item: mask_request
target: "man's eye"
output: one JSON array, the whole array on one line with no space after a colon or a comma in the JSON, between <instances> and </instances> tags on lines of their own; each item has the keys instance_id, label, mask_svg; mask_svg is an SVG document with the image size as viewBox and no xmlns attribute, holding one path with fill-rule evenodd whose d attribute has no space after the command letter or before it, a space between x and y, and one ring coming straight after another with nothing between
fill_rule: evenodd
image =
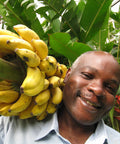
<instances>
[{"instance_id":1,"label":"man's eye","mask_svg":"<svg viewBox=\"0 0 120 144\"><path fill-rule=\"evenodd\" d=\"M115 94L116 92L116 87L115 89L112 85L108 84L105 84L106 89L107 87L108 92L112 93L110 94Z\"/></svg>"},{"instance_id":2,"label":"man's eye","mask_svg":"<svg viewBox=\"0 0 120 144\"><path fill-rule=\"evenodd\" d=\"M92 79L93 77L93 75L89 73L81 72L83 73L81 73L83 78L88 79Z\"/></svg>"}]
</instances>

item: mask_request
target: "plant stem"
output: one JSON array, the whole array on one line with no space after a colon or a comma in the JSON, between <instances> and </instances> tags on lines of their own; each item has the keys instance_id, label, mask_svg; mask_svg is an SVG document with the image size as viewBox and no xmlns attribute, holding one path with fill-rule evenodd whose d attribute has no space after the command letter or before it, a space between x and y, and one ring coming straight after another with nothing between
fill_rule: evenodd
<instances>
[{"instance_id":1,"label":"plant stem","mask_svg":"<svg viewBox=\"0 0 120 144\"><path fill-rule=\"evenodd\" d=\"M120 45L120 35L119 37L118 45L117 56L117 60L119 63L119 57Z\"/></svg>"}]
</instances>

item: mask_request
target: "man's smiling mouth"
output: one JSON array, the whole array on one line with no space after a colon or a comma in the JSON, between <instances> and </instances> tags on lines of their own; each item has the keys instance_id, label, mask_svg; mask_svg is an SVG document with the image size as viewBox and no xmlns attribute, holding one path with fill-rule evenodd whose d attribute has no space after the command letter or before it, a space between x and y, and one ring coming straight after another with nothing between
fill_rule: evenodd
<instances>
[{"instance_id":1,"label":"man's smiling mouth","mask_svg":"<svg viewBox=\"0 0 120 144\"><path fill-rule=\"evenodd\" d=\"M76 96L81 98L84 102L93 107L97 109L98 109L102 108L102 104L96 103L91 101L86 98L85 99L85 94L83 97L82 95L79 89L76 94Z\"/></svg>"}]
</instances>

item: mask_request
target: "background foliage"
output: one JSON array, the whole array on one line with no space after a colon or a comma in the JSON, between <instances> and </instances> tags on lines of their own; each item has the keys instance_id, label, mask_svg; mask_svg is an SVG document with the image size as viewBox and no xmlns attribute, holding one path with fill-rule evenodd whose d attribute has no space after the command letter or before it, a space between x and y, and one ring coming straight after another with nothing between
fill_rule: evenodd
<instances>
[{"instance_id":1,"label":"background foliage","mask_svg":"<svg viewBox=\"0 0 120 144\"><path fill-rule=\"evenodd\" d=\"M119 52L120 46L120 12L113 12L111 9L112 0L81 0L76 4L75 0L38 0L38 2L34 2L34 0L15 0L17 1L9 0L0 0L0 8L1 24L3 28L13 31L13 25L20 24L24 24L35 31L40 37L42 39L46 42L49 47L49 55L54 55L59 62L65 64L69 67L76 58L81 54L87 51L96 50L100 50L110 52L117 60L120 64L120 50ZM115 129L119 130L119 125L114 124L114 116L115 114L114 109L110 112L110 122L107 118L107 122ZM117 94L120 94L119 90Z\"/></svg>"}]
</instances>

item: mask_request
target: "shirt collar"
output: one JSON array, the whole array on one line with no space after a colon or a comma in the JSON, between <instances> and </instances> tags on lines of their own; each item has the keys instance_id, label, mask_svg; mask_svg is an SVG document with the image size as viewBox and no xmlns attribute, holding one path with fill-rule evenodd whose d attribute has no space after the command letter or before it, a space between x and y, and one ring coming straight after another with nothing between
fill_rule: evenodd
<instances>
[{"instance_id":1,"label":"shirt collar","mask_svg":"<svg viewBox=\"0 0 120 144\"><path fill-rule=\"evenodd\" d=\"M58 126L58 122L57 113L54 113L50 118L44 121L41 121L40 128L39 132L35 139L35 141L37 141L41 139L46 136L53 130L57 132L59 131L58 128L59 130ZM107 136L105 124L103 120L101 120L98 124L96 129L94 133L92 134L86 142L87 143L91 142L90 143L92 142L90 141L94 141L95 144L99 142L99 144L105 144L103 143L107 140L108 142L108 136Z\"/></svg>"},{"instance_id":2,"label":"shirt collar","mask_svg":"<svg viewBox=\"0 0 120 144\"><path fill-rule=\"evenodd\" d=\"M103 144L108 141L108 136L106 130L105 124L103 120L101 120L98 124L96 129L94 133L90 136L86 143L88 142L88 143L92 141L93 141L93 143L97 144L95 143L99 144Z\"/></svg>"},{"instance_id":3,"label":"shirt collar","mask_svg":"<svg viewBox=\"0 0 120 144\"><path fill-rule=\"evenodd\" d=\"M47 135L53 130L58 131L58 124L57 113L55 113L47 119L43 121L41 121L39 134L36 136L35 141L37 141L41 139Z\"/></svg>"}]
</instances>

